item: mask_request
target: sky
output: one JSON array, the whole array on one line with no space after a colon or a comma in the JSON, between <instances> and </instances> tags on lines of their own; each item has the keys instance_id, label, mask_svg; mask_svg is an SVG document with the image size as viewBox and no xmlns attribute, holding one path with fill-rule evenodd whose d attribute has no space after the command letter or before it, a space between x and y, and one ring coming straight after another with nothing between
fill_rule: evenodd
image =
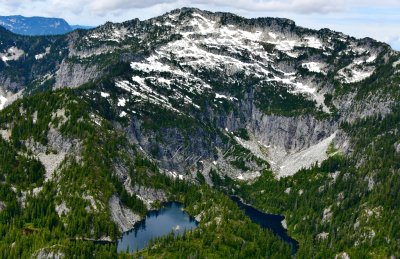
<instances>
[{"instance_id":1,"label":"sky","mask_svg":"<svg viewBox=\"0 0 400 259\"><path fill-rule=\"evenodd\" d=\"M171 10L182 7L194 7L211 11L228 11L248 18L259 17L278 17L287 18L295 21L297 25L315 29L328 28L345 33L358 38L369 37L388 43L396 50L400 50L400 0L232 0L113 0L0 0L0 15L13 15L57 17L63 18L71 24L92 25L100 25L107 21L120 22L136 18L143 20L160 15Z\"/></svg>"}]
</instances>

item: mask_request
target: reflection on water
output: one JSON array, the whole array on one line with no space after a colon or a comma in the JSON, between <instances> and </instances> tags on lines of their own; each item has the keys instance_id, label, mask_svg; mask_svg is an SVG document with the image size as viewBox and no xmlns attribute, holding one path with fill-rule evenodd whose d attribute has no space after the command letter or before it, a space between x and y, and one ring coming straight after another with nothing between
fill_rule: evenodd
<instances>
[{"instance_id":1,"label":"reflection on water","mask_svg":"<svg viewBox=\"0 0 400 259\"><path fill-rule=\"evenodd\" d=\"M160 210L148 212L146 218L136 224L133 229L123 234L122 238L117 241L117 248L118 252L135 252L144 248L148 245L149 241L159 237L166 236L172 232L176 235L180 235L184 233L185 230L190 230L196 228L198 223L191 217L187 213L182 210L182 204L175 202L168 202Z\"/></svg>"},{"instance_id":2,"label":"reflection on water","mask_svg":"<svg viewBox=\"0 0 400 259\"><path fill-rule=\"evenodd\" d=\"M269 229L276 235L280 237L284 241L291 245L292 249L292 254L296 253L299 247L298 242L292 238L287 234L287 230L283 227L282 222L284 220L284 216L280 215L270 214L262 212L249 205L245 204L241 201L239 197L235 196L231 196L231 199L236 202L240 209L244 211L245 213L254 223L259 224L262 228Z\"/></svg>"}]
</instances>

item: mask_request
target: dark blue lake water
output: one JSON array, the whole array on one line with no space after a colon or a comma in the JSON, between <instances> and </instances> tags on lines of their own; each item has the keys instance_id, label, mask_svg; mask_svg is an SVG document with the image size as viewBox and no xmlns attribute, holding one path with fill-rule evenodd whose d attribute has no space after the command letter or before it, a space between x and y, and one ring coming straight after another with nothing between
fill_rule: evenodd
<instances>
[{"instance_id":1,"label":"dark blue lake water","mask_svg":"<svg viewBox=\"0 0 400 259\"><path fill-rule=\"evenodd\" d=\"M231 198L239 207L254 223L259 224L262 228L269 229L276 235L280 237L284 241L291 245L292 250L292 254L296 253L299 247L298 242L292 238L287 234L287 230L283 227L282 222L285 218L284 216L280 215L270 214L262 212L249 205L245 204L241 201L239 197L235 196L231 196Z\"/></svg>"},{"instance_id":2,"label":"dark blue lake water","mask_svg":"<svg viewBox=\"0 0 400 259\"><path fill-rule=\"evenodd\" d=\"M190 230L196 228L198 224L195 219L182 210L184 206L180 203L176 202L168 202L160 210L148 212L146 218L136 224L133 229L123 234L122 238L117 241L117 248L118 252L135 252L143 249L149 244L150 240L170 234L172 232L176 235L180 235L184 233L185 230ZM298 242L289 236L286 229L282 226L282 220L284 220L284 216L280 215L270 214L262 212L249 205L243 203L239 197L231 196L231 198L239 207L254 223L259 224L262 228L269 229L292 247L292 253L295 254L299 247Z\"/></svg>"},{"instance_id":3,"label":"dark blue lake water","mask_svg":"<svg viewBox=\"0 0 400 259\"><path fill-rule=\"evenodd\" d=\"M135 252L144 248L148 245L150 240L170 234L172 232L176 235L180 235L184 233L185 230L190 230L196 228L198 224L195 219L182 210L183 206L181 203L173 202L168 202L160 210L148 212L146 218L136 224L133 229L123 234L122 238L117 241L117 252L124 252L128 250L130 252Z\"/></svg>"}]
</instances>

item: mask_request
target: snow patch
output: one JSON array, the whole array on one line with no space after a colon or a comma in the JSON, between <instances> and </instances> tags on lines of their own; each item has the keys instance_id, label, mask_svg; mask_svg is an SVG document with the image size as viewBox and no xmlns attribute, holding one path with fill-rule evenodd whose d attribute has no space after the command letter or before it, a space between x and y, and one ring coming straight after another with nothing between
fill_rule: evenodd
<instances>
[{"instance_id":1,"label":"snow patch","mask_svg":"<svg viewBox=\"0 0 400 259\"><path fill-rule=\"evenodd\" d=\"M300 45L298 41L294 40L289 40L285 39L287 40L269 41L267 42L269 43L275 45L275 49L276 49L280 51L290 51L294 49L294 47L295 47Z\"/></svg>"},{"instance_id":2,"label":"snow patch","mask_svg":"<svg viewBox=\"0 0 400 259\"><path fill-rule=\"evenodd\" d=\"M288 88L288 92L294 94L303 94L316 101L318 106L322 105L324 109L324 111L329 112L329 108L325 105L324 101L324 97L322 94L318 93L316 88L312 86L297 81L295 76L291 73L284 73L285 77L283 78L276 76L275 77L266 79L265 82L277 82L281 83L286 87Z\"/></svg>"},{"instance_id":3,"label":"snow patch","mask_svg":"<svg viewBox=\"0 0 400 259\"><path fill-rule=\"evenodd\" d=\"M6 99L4 96L0 95L0 110L4 109L5 105L7 101L7 97Z\"/></svg>"},{"instance_id":4,"label":"snow patch","mask_svg":"<svg viewBox=\"0 0 400 259\"><path fill-rule=\"evenodd\" d=\"M374 73L375 69L374 67L368 67L364 66L362 67L356 66L353 64L350 65L338 71L338 76L341 80L342 82L347 83L354 83L362 81L366 79L372 75Z\"/></svg>"},{"instance_id":5,"label":"snow patch","mask_svg":"<svg viewBox=\"0 0 400 259\"><path fill-rule=\"evenodd\" d=\"M106 98L110 96L110 94L105 92L100 92L101 96L102 97Z\"/></svg>"},{"instance_id":6,"label":"snow patch","mask_svg":"<svg viewBox=\"0 0 400 259\"><path fill-rule=\"evenodd\" d=\"M221 94L215 93L215 98L218 99L226 99L231 101L238 100L237 98L233 97L229 97L225 95Z\"/></svg>"},{"instance_id":7,"label":"snow patch","mask_svg":"<svg viewBox=\"0 0 400 259\"><path fill-rule=\"evenodd\" d=\"M117 106L124 107L125 107L126 103L126 99L124 98L119 98L118 101Z\"/></svg>"},{"instance_id":8,"label":"snow patch","mask_svg":"<svg viewBox=\"0 0 400 259\"><path fill-rule=\"evenodd\" d=\"M1 86L0 88L0 110L4 109L6 107L11 104L22 96L24 90L22 90L16 93L8 92L1 89Z\"/></svg>"},{"instance_id":9,"label":"snow patch","mask_svg":"<svg viewBox=\"0 0 400 259\"><path fill-rule=\"evenodd\" d=\"M119 116L120 118L121 116L121 118L126 116L128 114L124 111L122 111Z\"/></svg>"},{"instance_id":10,"label":"snow patch","mask_svg":"<svg viewBox=\"0 0 400 259\"><path fill-rule=\"evenodd\" d=\"M166 172L174 178L174 179L178 178L179 180L183 180L184 178L184 176L180 174L176 173L178 172L172 171L168 171Z\"/></svg>"},{"instance_id":11,"label":"snow patch","mask_svg":"<svg viewBox=\"0 0 400 259\"><path fill-rule=\"evenodd\" d=\"M314 37L310 36L306 37L303 38L307 41L306 46L311 48L322 49L323 47L323 46L320 40Z\"/></svg>"},{"instance_id":12,"label":"snow patch","mask_svg":"<svg viewBox=\"0 0 400 259\"><path fill-rule=\"evenodd\" d=\"M278 37L277 34L276 34L272 32L268 32L268 34L271 38L276 39Z\"/></svg>"},{"instance_id":13,"label":"snow patch","mask_svg":"<svg viewBox=\"0 0 400 259\"><path fill-rule=\"evenodd\" d=\"M369 57L366 61L367 63L371 63L375 61L377 57L376 55L373 55Z\"/></svg>"},{"instance_id":14,"label":"snow patch","mask_svg":"<svg viewBox=\"0 0 400 259\"><path fill-rule=\"evenodd\" d=\"M10 47L6 52L2 53L0 53L0 57L2 60L2 61L6 63L8 61L14 61L18 60L25 54L23 50L19 49L16 47Z\"/></svg>"},{"instance_id":15,"label":"snow patch","mask_svg":"<svg viewBox=\"0 0 400 259\"><path fill-rule=\"evenodd\" d=\"M116 25L112 25L112 29L111 27L112 32L110 34L109 31L105 32L94 31L89 34L89 36L84 37L85 40L90 42L93 39L97 40L99 39L102 41L109 41L119 43L126 39L128 36L132 36L134 35L130 34L128 29L124 27L119 27Z\"/></svg>"},{"instance_id":16,"label":"snow patch","mask_svg":"<svg viewBox=\"0 0 400 259\"><path fill-rule=\"evenodd\" d=\"M35 57L36 60L40 60L44 58L46 55L50 53L50 47L47 47L45 52L44 53L36 54Z\"/></svg>"},{"instance_id":17,"label":"snow patch","mask_svg":"<svg viewBox=\"0 0 400 259\"><path fill-rule=\"evenodd\" d=\"M148 86L147 85L144 79L137 76L135 76L131 79L136 83L132 83L128 81L118 81L114 84L118 87L130 93L138 99L138 101L147 101L154 104L159 105L176 112L181 113L180 111L173 107L166 97L160 94Z\"/></svg>"},{"instance_id":18,"label":"snow patch","mask_svg":"<svg viewBox=\"0 0 400 259\"><path fill-rule=\"evenodd\" d=\"M302 64L302 67L307 69L308 70L312 72L325 74L327 73L323 71L323 69L325 66L324 64L317 62L307 62Z\"/></svg>"}]
</instances>

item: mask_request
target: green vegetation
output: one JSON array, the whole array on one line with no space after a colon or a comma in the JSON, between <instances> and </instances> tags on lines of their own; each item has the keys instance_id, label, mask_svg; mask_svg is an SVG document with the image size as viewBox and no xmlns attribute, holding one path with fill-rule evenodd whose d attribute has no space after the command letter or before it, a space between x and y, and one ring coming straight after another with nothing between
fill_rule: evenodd
<instances>
[{"instance_id":1,"label":"green vegetation","mask_svg":"<svg viewBox=\"0 0 400 259\"><path fill-rule=\"evenodd\" d=\"M244 140L250 140L250 137L248 132L247 129L243 128L241 128L237 130L234 134L240 138Z\"/></svg>"},{"instance_id":2,"label":"green vegetation","mask_svg":"<svg viewBox=\"0 0 400 259\"><path fill-rule=\"evenodd\" d=\"M257 94L257 99L256 103L262 111L268 114L275 114L287 116L292 116L299 115L307 113L313 113L316 109L316 105L315 101L308 100L308 99L301 95L295 95L288 92L287 88L277 85L267 85L262 87Z\"/></svg>"},{"instance_id":3,"label":"green vegetation","mask_svg":"<svg viewBox=\"0 0 400 259\"><path fill-rule=\"evenodd\" d=\"M400 231L400 108L397 103L400 97L398 67L392 66L400 57L385 45L369 40L352 41L326 29L317 32L298 27L291 21L283 19L246 19L228 14L219 14L221 25L250 26L270 26L300 37L313 33L330 45L322 49L297 46L292 49L299 55L295 58L270 43L261 43L265 56L242 50L233 51L227 46L216 47L199 44L199 49L234 61L206 67L189 65L195 58L178 59L173 52L162 57L162 64L182 70L184 76L168 71L142 71L133 69L129 62L145 60L159 47L184 37L173 33L172 26L152 24L159 19L148 21L133 20L119 25L108 23L95 30L93 35L78 30L67 36L29 37L14 35L0 28L0 50L5 53L12 45L25 52L18 60L0 61L0 78L10 92L15 93L25 87L24 96L0 112L0 258L31 258L41 254L60 254L70 258L291 258L291 248L270 232L251 222L227 195L238 195L261 210L285 215L290 235L301 243L296 258L332 258L344 251L352 258L377 258L400 257L399 235ZM349 149L342 152L332 143L327 150L328 159L289 177L276 179L269 164L244 147L255 139L251 131L259 126L253 115L270 115L313 118L340 125L340 132ZM166 195L166 199L183 202L186 212L200 219L199 227L179 237L169 236L155 240L147 249L134 254L117 254L115 243L101 244L95 241L105 238L115 240L122 234L118 225L113 222L110 201L117 196L121 204L143 218L149 209L147 200L135 193L138 188L153 189ZM378 55L375 60L358 66L374 66L375 72L363 81L344 85L337 79L338 71L355 62L360 62L375 51ZM288 73L280 70L294 70L295 81L317 85L316 94L323 94L328 113L307 95L293 92ZM59 71L69 76L90 71L92 80L76 89L53 90ZM147 87L143 94L116 87L115 81L126 80L133 83L132 75L142 77ZM230 170L241 173L260 171L262 176L250 182L236 181L228 177ZM370 105L372 110L386 113L390 104L394 104L390 113L372 116L353 121L355 114ZM327 74L309 71L301 65L312 60L326 64ZM179 166L188 182L168 177L160 167L167 171ZM152 90L162 103L168 102L172 107L158 104L148 98ZM260 77L256 69L240 70L240 65L258 66L264 71ZM130 36L116 40L109 34L116 31ZM362 54L352 48L362 47L371 48ZM46 52L50 50L43 59L36 59L34 55ZM180 19L187 18L194 10L181 13ZM161 200L152 204L154 209L161 206ZM163 85L155 81L160 77L166 79ZM288 133L301 131L289 126ZM261 152L267 154L268 149L260 146ZM316 138L323 136L324 125ZM228 98L216 98L218 92Z\"/></svg>"},{"instance_id":4,"label":"green vegetation","mask_svg":"<svg viewBox=\"0 0 400 259\"><path fill-rule=\"evenodd\" d=\"M297 254L299 258L333 257L337 254L344 251L348 253L351 258L371 258L395 256L399 256L400 252L397 242L400 228L398 217L400 211L399 202L399 184L400 154L395 151L395 143L399 143L400 108L394 107L392 113L384 117L378 116L360 120L353 124L343 123L341 127L351 138L354 151L350 157L345 158L331 146L327 152L332 155L328 160L307 170L302 170L295 175L279 180L275 179L272 173L267 171L254 183L250 185L242 185L236 192L247 201L262 210L286 215L290 235L300 241L300 248Z\"/></svg>"},{"instance_id":5,"label":"green vegetation","mask_svg":"<svg viewBox=\"0 0 400 259\"><path fill-rule=\"evenodd\" d=\"M263 230L256 224L251 222L237 206L225 195L214 190L206 186L198 187L192 186L185 193L175 196L175 198L182 201L186 206L186 210L193 215L201 215L201 219L199 227L192 231L180 237L169 236L158 240L147 249L141 252L137 255L147 258L179 258L183 256L193 258L291 258L291 247L285 243L269 231Z\"/></svg>"},{"instance_id":6,"label":"green vegetation","mask_svg":"<svg viewBox=\"0 0 400 259\"><path fill-rule=\"evenodd\" d=\"M139 254L151 258L163 256L169 258L189 254L197 258L210 257L261 258L266 256L274 258L290 257L290 247L271 233L250 222L233 202L223 194L206 186L201 187L174 180L160 173L156 164L137 152L134 145L130 145L123 133L118 131L96 111L91 101L80 98L82 91L90 91L90 86L80 89L39 93L16 102L0 113L1 129L10 131L10 140L0 139L0 159L5 162L0 164L0 201L4 202L5 207L0 213L0 258L27 258L40 253L61 253L68 257L82 256L86 257L112 258L129 256L122 254L117 255L115 244L101 245L89 241L107 236L115 240L120 234L118 228L110 219L108 200L115 194L119 196L124 205L143 217L147 210L142 201L128 193L114 173L116 164L123 167L131 178L133 184L164 190L170 199L183 202L191 215L203 214L199 228L176 239L169 237L155 241L155 245ZM55 131L60 133L65 140L75 144L77 149L67 155L51 181L44 182L45 167L35 158L35 153L30 150L30 142L45 146L54 141L47 136ZM57 155L60 151L48 149L45 154ZM68 209L59 213L56 208L62 204ZM204 177L198 179L204 183ZM232 150L233 154L240 152Z\"/></svg>"}]
</instances>

